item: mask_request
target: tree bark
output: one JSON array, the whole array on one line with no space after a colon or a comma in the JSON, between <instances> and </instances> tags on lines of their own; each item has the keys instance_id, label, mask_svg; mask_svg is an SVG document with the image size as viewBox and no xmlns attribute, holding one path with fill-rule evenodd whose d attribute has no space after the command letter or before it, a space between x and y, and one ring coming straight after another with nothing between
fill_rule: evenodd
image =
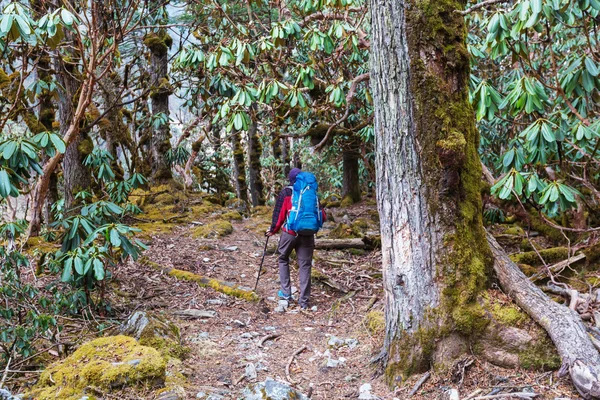
<instances>
[{"instance_id":1,"label":"tree bark","mask_svg":"<svg viewBox=\"0 0 600 400\"><path fill-rule=\"evenodd\" d=\"M244 155L244 151L241 142L241 134L239 131L232 134L231 136L233 152L233 171L237 197L244 202L248 202L248 189L247 185Z\"/></svg>"},{"instance_id":2,"label":"tree bark","mask_svg":"<svg viewBox=\"0 0 600 400\"><path fill-rule=\"evenodd\" d=\"M168 50L171 46L172 40L165 30L161 30L157 33L152 33L146 36L145 43L150 51L150 73L152 85L152 89L150 94L151 100L151 108L153 120L160 116L165 122L154 128L153 128L151 141L152 161L152 175L151 177L153 182L163 182L172 179L172 173L168 162L165 156L171 148L170 141L171 137L169 119L169 96L173 93L173 89L169 82L168 71Z\"/></svg>"},{"instance_id":3,"label":"tree bark","mask_svg":"<svg viewBox=\"0 0 600 400\"><path fill-rule=\"evenodd\" d=\"M371 82L375 107L376 161L378 206L381 219L382 254L385 297L386 333L382 357L387 366L386 375L390 383L430 367L435 352L443 348L443 339L450 331L467 335L475 334L483 312L475 299L486 288L492 261L482 224L480 188L482 171L477 150L479 139L475 124L475 117L468 98L469 59L465 43L466 31L462 15L454 10L464 8L464 1L404 0L371 0L372 37Z\"/></svg>"},{"instance_id":4,"label":"tree bark","mask_svg":"<svg viewBox=\"0 0 600 400\"><path fill-rule=\"evenodd\" d=\"M93 151L93 143L89 137L90 136L78 134L68 146L64 155L63 164L64 192L65 210L70 210L76 205L75 196L79 191L88 189L91 184L91 174L89 168L84 165L85 157ZM74 118L74 98L79 86L74 74L76 73L70 64L65 64L59 59L56 66L57 74L57 80L60 84L59 89L59 94L58 109L60 121L72 121ZM70 127L63 122L60 127L60 133L63 138Z\"/></svg>"},{"instance_id":5,"label":"tree bark","mask_svg":"<svg viewBox=\"0 0 600 400\"><path fill-rule=\"evenodd\" d=\"M248 142L249 176L250 182L249 182L252 206L255 207L265 205L265 199L263 191L264 187L261 175L261 164L262 148L258 134L258 126L253 106L252 121L248 131Z\"/></svg>"},{"instance_id":6,"label":"tree bark","mask_svg":"<svg viewBox=\"0 0 600 400\"><path fill-rule=\"evenodd\" d=\"M576 312L552 300L525 276L516 264L511 261L492 235L488 234L487 238L494 255L494 271L504 291L526 312L540 325L545 329L556 346L563 363L563 368L569 372L573 383L581 395L586 399L596 398L600 397L600 355L589 338L585 328L579 316Z\"/></svg>"},{"instance_id":7,"label":"tree bark","mask_svg":"<svg viewBox=\"0 0 600 400\"><path fill-rule=\"evenodd\" d=\"M343 160L343 192L342 197L351 199L354 204L361 200L361 191L359 171L359 161L360 157L359 150L359 143L354 139L348 147L343 150L342 158Z\"/></svg>"},{"instance_id":8,"label":"tree bark","mask_svg":"<svg viewBox=\"0 0 600 400\"><path fill-rule=\"evenodd\" d=\"M39 235L42 219L42 213L44 204L48 191L52 176L63 157L63 154L59 153L50 158L43 168L43 172L39 178L32 193L31 215L27 235L30 237ZM95 81L93 76L86 76L81 86L81 90L79 94L77 106L74 113L73 118L69 123L68 129L63 137L63 140L68 147L79 135L79 127L80 123L84 117L85 111L91 102ZM92 59L88 64L95 67L95 60Z\"/></svg>"}]
</instances>

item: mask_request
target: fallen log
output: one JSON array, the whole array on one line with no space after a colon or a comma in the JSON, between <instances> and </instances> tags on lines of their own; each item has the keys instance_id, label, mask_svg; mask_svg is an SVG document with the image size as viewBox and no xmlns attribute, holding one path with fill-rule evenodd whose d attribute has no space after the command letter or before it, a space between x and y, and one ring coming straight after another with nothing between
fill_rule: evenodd
<instances>
[{"instance_id":1,"label":"fallen log","mask_svg":"<svg viewBox=\"0 0 600 400\"><path fill-rule=\"evenodd\" d=\"M315 249L326 250L331 250L354 249L364 249L366 246L363 240L364 239L354 238L352 239L317 239L315 242Z\"/></svg>"},{"instance_id":2,"label":"fallen log","mask_svg":"<svg viewBox=\"0 0 600 400\"><path fill-rule=\"evenodd\" d=\"M494 256L494 270L502 288L532 319L545 329L556 347L563 364L560 372L568 372L574 385L583 398L587 399L600 398L600 354L591 341L581 320L576 312L551 300L544 292L528 279L503 250L492 235L488 233L487 236L490 248Z\"/></svg>"},{"instance_id":3,"label":"fallen log","mask_svg":"<svg viewBox=\"0 0 600 400\"><path fill-rule=\"evenodd\" d=\"M250 288L244 287L231 282L222 281L212 278L205 277L194 273L164 266L154 262L143 256L139 261L140 264L149 266L179 280L183 280L195 282L200 286L209 287L219 292L245 300L250 301L257 301L261 298Z\"/></svg>"}]
</instances>

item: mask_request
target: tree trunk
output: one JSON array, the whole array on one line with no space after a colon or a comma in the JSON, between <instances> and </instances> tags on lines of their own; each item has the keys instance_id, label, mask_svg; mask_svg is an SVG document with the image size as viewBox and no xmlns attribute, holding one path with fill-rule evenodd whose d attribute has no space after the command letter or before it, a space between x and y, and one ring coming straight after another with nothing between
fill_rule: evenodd
<instances>
[{"instance_id":1,"label":"tree trunk","mask_svg":"<svg viewBox=\"0 0 600 400\"><path fill-rule=\"evenodd\" d=\"M246 179L244 152L241 142L241 134L239 131L232 134L231 136L233 152L233 169L237 198L247 203L248 199L248 189Z\"/></svg>"},{"instance_id":2,"label":"tree trunk","mask_svg":"<svg viewBox=\"0 0 600 400\"><path fill-rule=\"evenodd\" d=\"M587 399L600 397L600 355L589 338L585 328L579 316L569 308L559 304L552 300L525 276L516 264L508 257L492 235L488 234L487 237L495 259L493 268L504 291L514 299L516 303L547 331L556 346L563 363L563 369L568 370L575 386L581 395Z\"/></svg>"},{"instance_id":3,"label":"tree trunk","mask_svg":"<svg viewBox=\"0 0 600 400\"><path fill-rule=\"evenodd\" d=\"M53 156L43 167L43 171L37 182L32 194L31 211L30 221L27 235L30 237L39 235L41 227L43 206L46 198L51 181L52 176L63 157L63 154L59 153ZM72 120L68 122L68 129L63 137L63 140L67 147L79 137L79 127L80 123L84 117L85 111L91 102L93 93L94 83L93 77L86 76L82 83L77 105ZM95 63L91 62L91 66L95 67Z\"/></svg>"},{"instance_id":4,"label":"tree trunk","mask_svg":"<svg viewBox=\"0 0 600 400\"><path fill-rule=\"evenodd\" d=\"M265 205L265 199L263 191L264 187L261 175L261 164L262 148L258 134L258 126L255 113L253 112L252 122L248 131L248 142L249 176L250 182L249 182L252 205L254 207Z\"/></svg>"},{"instance_id":5,"label":"tree trunk","mask_svg":"<svg viewBox=\"0 0 600 400\"><path fill-rule=\"evenodd\" d=\"M152 175L151 177L153 182L163 182L172 179L172 173L168 162L165 156L171 148L170 141L171 137L169 119L169 97L173 92L173 88L169 82L168 71L168 50L172 43L172 38L162 29L157 33L152 33L147 35L144 41L146 45L150 50L150 72L152 85L152 89L150 95L153 121L159 119L164 122L153 128L151 143L152 159Z\"/></svg>"},{"instance_id":6,"label":"tree trunk","mask_svg":"<svg viewBox=\"0 0 600 400\"><path fill-rule=\"evenodd\" d=\"M359 143L353 141L348 148L344 148L342 156L343 160L343 192L342 197L345 199L351 199L353 204L361 200L361 191L359 171L359 161L360 157L359 150Z\"/></svg>"},{"instance_id":7,"label":"tree trunk","mask_svg":"<svg viewBox=\"0 0 600 400\"><path fill-rule=\"evenodd\" d=\"M89 168L84 165L85 157L93 151L93 143L89 136L78 134L68 146L64 155L63 164L64 192L65 210L69 210L75 206L75 196L79 191L88 189L91 184L91 174ZM63 138L70 127L65 121L72 121L74 116L74 98L79 86L74 77L75 72L71 65L63 63L59 60L56 65L57 75L57 80L60 84L59 89L59 99L58 106L59 118L62 122L60 128L60 133Z\"/></svg>"},{"instance_id":8,"label":"tree trunk","mask_svg":"<svg viewBox=\"0 0 600 400\"><path fill-rule=\"evenodd\" d=\"M386 324L383 359L387 364L386 375L390 383L430 367L435 352L443 349L445 336L452 331L467 335L477 334L484 313L475 299L486 287L492 260L482 224L480 186L482 173L477 150L479 139L474 116L468 97L469 58L465 43L466 31L462 15L454 11L464 7L464 2L456 0L443 1L425 0L373 0L371 4L372 37L371 78L375 109L377 193L381 227Z\"/></svg>"},{"instance_id":9,"label":"tree trunk","mask_svg":"<svg viewBox=\"0 0 600 400\"><path fill-rule=\"evenodd\" d=\"M283 172L286 178L287 178L288 175L291 169L290 164L291 160L290 159L290 155L289 146L290 148L289 140L288 138L285 138L281 139L281 148L282 156L281 158L284 165L284 168Z\"/></svg>"}]
</instances>

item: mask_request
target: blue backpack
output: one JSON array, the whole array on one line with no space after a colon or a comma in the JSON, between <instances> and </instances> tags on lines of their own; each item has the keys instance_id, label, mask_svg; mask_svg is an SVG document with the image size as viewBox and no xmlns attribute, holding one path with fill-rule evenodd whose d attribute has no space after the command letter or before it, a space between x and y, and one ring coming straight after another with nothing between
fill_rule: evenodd
<instances>
[{"instance_id":1,"label":"blue backpack","mask_svg":"<svg viewBox=\"0 0 600 400\"><path fill-rule=\"evenodd\" d=\"M319 208L319 202L317 194L318 186L315 175L309 172L302 172L296 176L296 181L292 188L292 208L288 215L285 226L287 230L291 230L300 235L314 235L319 231L323 224L322 214Z\"/></svg>"}]
</instances>

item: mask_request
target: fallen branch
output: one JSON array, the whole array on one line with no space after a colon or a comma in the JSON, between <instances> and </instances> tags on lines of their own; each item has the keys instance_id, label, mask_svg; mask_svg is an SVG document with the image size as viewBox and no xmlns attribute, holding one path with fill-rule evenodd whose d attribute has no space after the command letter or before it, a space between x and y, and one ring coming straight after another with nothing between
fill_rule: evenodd
<instances>
[{"instance_id":1,"label":"fallen branch","mask_svg":"<svg viewBox=\"0 0 600 400\"><path fill-rule=\"evenodd\" d=\"M491 395L475 397L473 400L485 400L490 399L509 398L532 399L539 396L539 394L527 392L516 392L512 393L507 393Z\"/></svg>"},{"instance_id":2,"label":"fallen branch","mask_svg":"<svg viewBox=\"0 0 600 400\"><path fill-rule=\"evenodd\" d=\"M409 397L413 396L430 377L431 373L429 371L425 373L413 387L409 393L408 395Z\"/></svg>"},{"instance_id":3,"label":"fallen branch","mask_svg":"<svg viewBox=\"0 0 600 400\"><path fill-rule=\"evenodd\" d=\"M258 346L259 348L263 348L264 343L269 340L273 340L278 338L282 336L282 334L270 334L263 337L259 340Z\"/></svg>"},{"instance_id":4,"label":"fallen branch","mask_svg":"<svg viewBox=\"0 0 600 400\"><path fill-rule=\"evenodd\" d=\"M456 10L455 12L459 13L463 15L466 15L474 11L487 6L499 3L505 3L509 1L507 0L487 0L480 3L476 4L469 8L465 10Z\"/></svg>"},{"instance_id":5,"label":"fallen branch","mask_svg":"<svg viewBox=\"0 0 600 400\"><path fill-rule=\"evenodd\" d=\"M502 288L532 319L545 329L555 345L563 363L563 370L568 372L574 385L583 398L588 399L600 397L600 354L591 341L579 316L572 310L553 301L539 288L527 278L514 262L510 259L491 234L487 233L487 238L494 257L494 270Z\"/></svg>"},{"instance_id":6,"label":"fallen branch","mask_svg":"<svg viewBox=\"0 0 600 400\"><path fill-rule=\"evenodd\" d=\"M291 384L296 384L296 382L291 378L290 371L290 367L294 360L297 355L298 355L307 349L307 345L304 345L293 354L290 358L288 363L285 368L286 376L288 380Z\"/></svg>"}]
</instances>

